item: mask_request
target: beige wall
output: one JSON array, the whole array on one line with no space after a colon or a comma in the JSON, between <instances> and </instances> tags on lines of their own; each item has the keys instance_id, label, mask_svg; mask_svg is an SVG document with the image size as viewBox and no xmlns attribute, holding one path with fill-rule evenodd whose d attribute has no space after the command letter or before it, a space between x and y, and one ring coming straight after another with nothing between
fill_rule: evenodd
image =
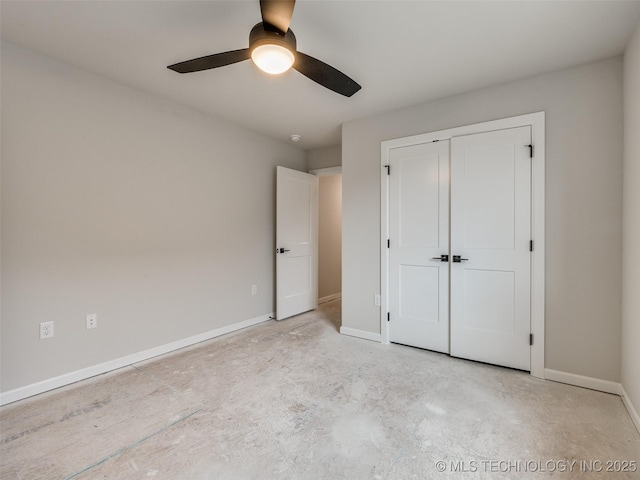
<instances>
[{"instance_id":1,"label":"beige wall","mask_svg":"<svg viewBox=\"0 0 640 480\"><path fill-rule=\"evenodd\" d=\"M623 225L623 302L622 317L622 383L637 413L640 413L640 24L627 48L624 58L624 98L625 102L624 113L625 131L624 150Z\"/></svg>"},{"instance_id":2,"label":"beige wall","mask_svg":"<svg viewBox=\"0 0 640 480\"><path fill-rule=\"evenodd\" d=\"M309 170L319 169L343 165L342 164L341 149L340 145L335 147L331 147L319 149L311 150L307 152L307 166Z\"/></svg>"},{"instance_id":3,"label":"beige wall","mask_svg":"<svg viewBox=\"0 0 640 480\"><path fill-rule=\"evenodd\" d=\"M341 253L342 231L342 175L319 176L319 249L318 253L319 271L318 295L320 299L332 295L339 294L341 290L341 266L342 258Z\"/></svg>"},{"instance_id":4,"label":"beige wall","mask_svg":"<svg viewBox=\"0 0 640 480\"><path fill-rule=\"evenodd\" d=\"M2 354L1 388L3 392L269 313L274 311L274 265L275 165L306 171L304 151L68 66L3 42L1 79L2 139ZM55 338L39 341L38 323L55 321ZM85 330L85 314L98 313L98 329ZM258 295L251 295L251 284L258 284Z\"/></svg>"},{"instance_id":5,"label":"beige wall","mask_svg":"<svg viewBox=\"0 0 640 480\"><path fill-rule=\"evenodd\" d=\"M343 195L343 326L375 333L379 333L380 311L373 303L374 294L380 293L380 141L539 111L546 112L546 368L617 382L620 381L622 242L622 58L617 57L447 98L405 109L346 123L342 133Z\"/></svg>"}]
</instances>

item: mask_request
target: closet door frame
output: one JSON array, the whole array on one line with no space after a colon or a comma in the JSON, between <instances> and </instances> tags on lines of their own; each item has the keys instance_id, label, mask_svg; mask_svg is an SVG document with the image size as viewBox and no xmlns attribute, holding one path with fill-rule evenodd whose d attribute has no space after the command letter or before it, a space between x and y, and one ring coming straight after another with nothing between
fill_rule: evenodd
<instances>
[{"instance_id":1,"label":"closet door frame","mask_svg":"<svg viewBox=\"0 0 640 480\"><path fill-rule=\"evenodd\" d=\"M545 305L545 111L464 126L385 141L381 143L381 230L380 234L381 256L381 292L380 325L381 343L389 343L388 313L389 309L389 251L387 247L389 236L389 179L387 167L392 149L443 140L450 140L454 137L524 126L530 126L532 138L531 205L531 235L533 243L533 250L531 254L531 332L533 336L533 344L531 348L531 376L545 379L544 359Z\"/></svg>"}]
</instances>

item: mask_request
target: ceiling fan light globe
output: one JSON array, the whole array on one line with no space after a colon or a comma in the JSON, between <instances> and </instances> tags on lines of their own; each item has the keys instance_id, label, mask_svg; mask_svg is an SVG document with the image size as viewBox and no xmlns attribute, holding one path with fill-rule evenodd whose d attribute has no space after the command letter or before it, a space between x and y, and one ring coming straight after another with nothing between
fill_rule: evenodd
<instances>
[{"instance_id":1,"label":"ceiling fan light globe","mask_svg":"<svg viewBox=\"0 0 640 480\"><path fill-rule=\"evenodd\" d=\"M280 74L290 69L295 60L293 53L288 49L282 46L273 44L264 44L256 47L252 50L251 55L252 61L262 70L270 74Z\"/></svg>"}]
</instances>

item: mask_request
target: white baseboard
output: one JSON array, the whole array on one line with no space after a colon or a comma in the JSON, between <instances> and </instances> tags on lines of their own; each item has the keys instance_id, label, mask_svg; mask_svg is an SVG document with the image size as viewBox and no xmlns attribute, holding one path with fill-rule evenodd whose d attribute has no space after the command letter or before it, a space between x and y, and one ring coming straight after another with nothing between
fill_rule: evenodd
<instances>
[{"instance_id":1,"label":"white baseboard","mask_svg":"<svg viewBox=\"0 0 640 480\"><path fill-rule=\"evenodd\" d=\"M221 327L204 333L189 337L167 344L105 362L48 379L9 391L0 394L0 405L4 405L35 395L80 381L146 360L223 335L273 319L275 314L271 313Z\"/></svg>"},{"instance_id":2,"label":"white baseboard","mask_svg":"<svg viewBox=\"0 0 640 480\"><path fill-rule=\"evenodd\" d=\"M620 383L613 382L585 376L559 371L549 369L545 369L545 379L558 382L590 389L618 395L622 395L622 387Z\"/></svg>"},{"instance_id":3,"label":"white baseboard","mask_svg":"<svg viewBox=\"0 0 640 480\"><path fill-rule=\"evenodd\" d=\"M338 293L322 297L318 299L318 304L322 304L331 301L341 298L342 296L341 292L338 292Z\"/></svg>"},{"instance_id":4,"label":"white baseboard","mask_svg":"<svg viewBox=\"0 0 640 480\"><path fill-rule=\"evenodd\" d=\"M628 396L623 386L621 384L621 395L623 402L627 409L633 422L637 429L640 433L640 416L638 412L634 406L631 402L631 400Z\"/></svg>"},{"instance_id":5,"label":"white baseboard","mask_svg":"<svg viewBox=\"0 0 640 480\"><path fill-rule=\"evenodd\" d=\"M340 329L341 334L355 337L373 341L377 342L381 342L381 335L378 333L374 333L357 329L342 326Z\"/></svg>"},{"instance_id":6,"label":"white baseboard","mask_svg":"<svg viewBox=\"0 0 640 480\"><path fill-rule=\"evenodd\" d=\"M640 416L628 396L622 384L590 377L583 376L549 369L545 369L545 379L576 386L618 395L620 396L638 432L640 432Z\"/></svg>"}]
</instances>

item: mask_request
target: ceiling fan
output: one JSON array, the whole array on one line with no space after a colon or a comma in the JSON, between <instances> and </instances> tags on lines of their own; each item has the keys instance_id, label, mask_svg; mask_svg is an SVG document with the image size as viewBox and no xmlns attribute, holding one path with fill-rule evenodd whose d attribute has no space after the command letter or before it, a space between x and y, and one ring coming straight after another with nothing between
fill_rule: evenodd
<instances>
[{"instance_id":1,"label":"ceiling fan","mask_svg":"<svg viewBox=\"0 0 640 480\"><path fill-rule=\"evenodd\" d=\"M283 73L292 67L310 79L327 88L346 97L350 97L362 88L359 84L343 73L328 64L296 50L296 38L293 32L289 27L295 4L295 0L260 0L261 15L263 21L255 25L249 33L249 48L230 51L197 58L174 64L166 67L179 73L189 73L216 68L236 63L251 58L256 65L265 72L272 74Z\"/></svg>"}]
</instances>

